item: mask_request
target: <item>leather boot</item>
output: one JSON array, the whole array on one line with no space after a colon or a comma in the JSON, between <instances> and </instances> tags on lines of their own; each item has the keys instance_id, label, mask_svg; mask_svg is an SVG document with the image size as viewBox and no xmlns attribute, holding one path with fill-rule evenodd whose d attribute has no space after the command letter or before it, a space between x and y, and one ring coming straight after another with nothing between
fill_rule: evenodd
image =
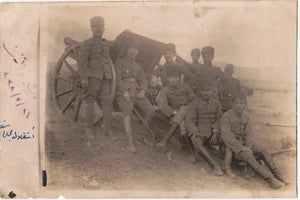
<instances>
[{"instance_id":1,"label":"leather boot","mask_svg":"<svg viewBox=\"0 0 300 200\"><path fill-rule=\"evenodd\" d=\"M280 188L282 186L281 182L274 178L271 172L268 171L257 162L254 158L252 154L252 153L244 151L242 152L239 153L239 154L243 160L247 162L266 182L268 182L270 187L276 189Z\"/></svg>"},{"instance_id":2,"label":"leather boot","mask_svg":"<svg viewBox=\"0 0 300 200\"><path fill-rule=\"evenodd\" d=\"M111 129L112 117L112 110L110 109L103 109L103 115L104 131L105 135L109 136L113 141L116 141L118 139L116 135L112 133Z\"/></svg>"},{"instance_id":3,"label":"leather boot","mask_svg":"<svg viewBox=\"0 0 300 200\"><path fill-rule=\"evenodd\" d=\"M85 135L86 135L87 139L92 140L90 139L95 139L95 127L93 125L93 113L94 115L93 109L93 105L94 101L93 97L86 97L85 100L86 104L85 109L85 113L86 117L87 127Z\"/></svg>"},{"instance_id":4,"label":"leather boot","mask_svg":"<svg viewBox=\"0 0 300 200\"><path fill-rule=\"evenodd\" d=\"M214 159L212 159L207 150L203 145L199 145L197 148L198 152L199 150L202 156L213 168L213 172L216 176L220 176L224 174L219 165Z\"/></svg>"},{"instance_id":5,"label":"leather boot","mask_svg":"<svg viewBox=\"0 0 300 200\"><path fill-rule=\"evenodd\" d=\"M281 173L277 167L271 155L272 154L270 154L266 151L262 151L261 153L261 157L266 165L270 170L276 179L277 179L287 185L289 184L289 182Z\"/></svg>"},{"instance_id":6,"label":"leather boot","mask_svg":"<svg viewBox=\"0 0 300 200\"><path fill-rule=\"evenodd\" d=\"M170 128L166 136L157 144L156 143L156 147L159 147L157 148L162 149L166 148L166 145L168 141L174 134L179 125L180 124L173 122L175 123L172 123Z\"/></svg>"},{"instance_id":7,"label":"leather boot","mask_svg":"<svg viewBox=\"0 0 300 200\"><path fill-rule=\"evenodd\" d=\"M231 150L226 146L225 151L224 166L225 173L228 177L234 179L238 177L232 172L230 165L232 160L232 154L233 154Z\"/></svg>"},{"instance_id":8,"label":"leather boot","mask_svg":"<svg viewBox=\"0 0 300 200\"><path fill-rule=\"evenodd\" d=\"M131 120L130 116L125 116L124 119L124 125L125 131L127 135L127 137L128 143L126 147L129 152L135 153L136 151L136 149L133 141L133 137L131 125Z\"/></svg>"}]
</instances>

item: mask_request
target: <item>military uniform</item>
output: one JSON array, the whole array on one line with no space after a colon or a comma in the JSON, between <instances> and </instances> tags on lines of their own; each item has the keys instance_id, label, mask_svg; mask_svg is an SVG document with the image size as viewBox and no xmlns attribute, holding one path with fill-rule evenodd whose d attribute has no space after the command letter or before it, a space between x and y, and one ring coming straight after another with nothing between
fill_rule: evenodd
<instances>
[{"instance_id":1,"label":"military uniform","mask_svg":"<svg viewBox=\"0 0 300 200\"><path fill-rule=\"evenodd\" d=\"M179 84L173 87L174 86L167 86L163 88L159 96L158 102L158 106L161 111L168 117L171 117L176 110L176 114L173 117L172 121L175 122L180 125L181 134L183 135L187 132L185 131L184 118L185 118L189 103L195 99L196 99L196 97L193 92L192 90L187 84L183 83L179 83Z\"/></svg>"},{"instance_id":2,"label":"military uniform","mask_svg":"<svg viewBox=\"0 0 300 200\"><path fill-rule=\"evenodd\" d=\"M265 147L258 145L254 143L253 138L251 141L251 131L250 120L248 116L243 112L239 115L232 109L223 114L220 125L221 129L221 137L223 141L226 145L234 154L233 156L237 159L245 161L269 183L271 187L277 188L281 186L274 179L274 177L283 182L286 182L279 171L274 162L272 157ZM263 167L255 160L254 156L258 158L263 160L272 173L268 171ZM244 146L249 147L253 152L244 150ZM225 168L229 167L230 163L225 163Z\"/></svg>"},{"instance_id":3,"label":"military uniform","mask_svg":"<svg viewBox=\"0 0 300 200\"><path fill-rule=\"evenodd\" d=\"M148 99L146 97L142 98L137 98L136 95L142 90L147 91L147 81L144 72L142 68L136 61L126 57L116 62L117 82L116 98L121 111L125 116L130 116L132 113L132 106L136 105L141 108L145 115L145 119L149 121L153 114L154 110ZM129 103L124 99L123 95L126 90L129 91L131 107L127 104Z\"/></svg>"},{"instance_id":4,"label":"military uniform","mask_svg":"<svg viewBox=\"0 0 300 200\"><path fill-rule=\"evenodd\" d=\"M219 102L213 99L207 102L201 98L197 98L199 99L193 101L189 106L189 109L185 119L186 127L188 131L189 135L203 137L208 138L211 136L213 128L214 129L219 129L219 119L220 121L222 115L221 108Z\"/></svg>"},{"instance_id":5,"label":"military uniform","mask_svg":"<svg viewBox=\"0 0 300 200\"><path fill-rule=\"evenodd\" d=\"M110 43L98 36L93 37L84 41L79 54L78 60L78 64L79 74L82 80L87 80L88 84L88 88L87 93L84 99L87 104L86 109L87 121L88 127L92 128L93 122L93 106L94 100L98 101L103 111L103 117L105 132L110 134L112 103L111 81L112 77L112 71L110 61L109 53L110 47ZM103 18L99 17L95 17L91 19L91 24L104 24Z\"/></svg>"},{"instance_id":6,"label":"military uniform","mask_svg":"<svg viewBox=\"0 0 300 200\"><path fill-rule=\"evenodd\" d=\"M222 111L224 112L232 108L232 100L240 91L241 93L241 85L239 80L235 78L226 76L225 76L221 79L220 95L220 102L222 106Z\"/></svg>"}]
</instances>

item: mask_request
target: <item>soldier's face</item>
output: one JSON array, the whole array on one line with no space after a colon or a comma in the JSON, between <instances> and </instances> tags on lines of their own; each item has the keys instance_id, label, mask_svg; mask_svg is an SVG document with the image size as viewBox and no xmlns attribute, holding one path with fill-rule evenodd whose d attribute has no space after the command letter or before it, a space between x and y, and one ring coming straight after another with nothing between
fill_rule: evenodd
<instances>
[{"instance_id":1,"label":"soldier's face","mask_svg":"<svg viewBox=\"0 0 300 200\"><path fill-rule=\"evenodd\" d=\"M165 53L164 56L164 57L167 63L168 62L169 63L174 61L174 56L175 56L173 52L169 51Z\"/></svg>"},{"instance_id":2,"label":"soldier's face","mask_svg":"<svg viewBox=\"0 0 300 200\"><path fill-rule=\"evenodd\" d=\"M209 65L211 64L213 59L213 55L211 54L206 53L202 55L202 57L204 64Z\"/></svg>"},{"instance_id":3,"label":"soldier's face","mask_svg":"<svg viewBox=\"0 0 300 200\"><path fill-rule=\"evenodd\" d=\"M212 95L212 89L210 87L206 87L202 89L201 93L201 97L205 100L207 101L208 99L209 101Z\"/></svg>"},{"instance_id":4,"label":"soldier's face","mask_svg":"<svg viewBox=\"0 0 300 200\"><path fill-rule=\"evenodd\" d=\"M230 71L226 71L224 72L226 76L231 77L233 74L234 73Z\"/></svg>"},{"instance_id":5,"label":"soldier's face","mask_svg":"<svg viewBox=\"0 0 300 200\"><path fill-rule=\"evenodd\" d=\"M105 29L104 27L104 23L96 22L98 23L91 23L91 29L93 33L94 36L101 37L103 34Z\"/></svg>"},{"instance_id":6,"label":"soldier's face","mask_svg":"<svg viewBox=\"0 0 300 200\"><path fill-rule=\"evenodd\" d=\"M130 58L135 59L139 52L137 48L135 47L131 47L127 49L127 54Z\"/></svg>"},{"instance_id":7,"label":"soldier's face","mask_svg":"<svg viewBox=\"0 0 300 200\"><path fill-rule=\"evenodd\" d=\"M196 53L192 53L191 55L193 63L194 62L198 62L198 61L200 58L200 54Z\"/></svg>"},{"instance_id":8,"label":"soldier's face","mask_svg":"<svg viewBox=\"0 0 300 200\"><path fill-rule=\"evenodd\" d=\"M247 102L242 100L237 100L233 102L233 108L235 111L235 112L239 114L243 112L247 104Z\"/></svg>"},{"instance_id":9,"label":"soldier's face","mask_svg":"<svg viewBox=\"0 0 300 200\"><path fill-rule=\"evenodd\" d=\"M170 76L166 78L168 79L168 81L171 86L176 86L180 81L180 76Z\"/></svg>"}]
</instances>

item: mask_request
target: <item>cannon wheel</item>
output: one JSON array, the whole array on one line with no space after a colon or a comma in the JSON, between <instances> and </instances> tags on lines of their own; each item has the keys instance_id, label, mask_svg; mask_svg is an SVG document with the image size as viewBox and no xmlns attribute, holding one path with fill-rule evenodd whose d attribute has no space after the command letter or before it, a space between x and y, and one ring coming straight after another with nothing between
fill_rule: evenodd
<instances>
[{"instance_id":1,"label":"cannon wheel","mask_svg":"<svg viewBox=\"0 0 300 200\"><path fill-rule=\"evenodd\" d=\"M61 110L62 114L66 116L71 122L81 126L85 126L86 124L85 105L86 107L85 101L83 101L84 95L84 90L81 85L80 78L77 65L77 61L79 50L82 44L80 43L67 47L62 55L59 59L57 63L55 68L54 85L54 97L59 109ZM94 107L94 124L102 118L102 111L99 102L95 100ZM113 80L111 85L113 96L115 95L116 83L116 74L114 66L111 60Z\"/></svg>"}]
</instances>

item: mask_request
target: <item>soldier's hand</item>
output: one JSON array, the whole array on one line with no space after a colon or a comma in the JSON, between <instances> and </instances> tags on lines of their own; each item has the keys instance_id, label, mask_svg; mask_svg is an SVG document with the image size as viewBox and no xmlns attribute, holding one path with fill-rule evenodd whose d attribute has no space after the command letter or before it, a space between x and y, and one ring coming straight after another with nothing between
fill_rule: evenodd
<instances>
[{"instance_id":1,"label":"soldier's hand","mask_svg":"<svg viewBox=\"0 0 300 200\"><path fill-rule=\"evenodd\" d=\"M129 92L130 91L126 90L123 95L125 100L129 103L130 103L130 97Z\"/></svg>"},{"instance_id":2,"label":"soldier's hand","mask_svg":"<svg viewBox=\"0 0 300 200\"><path fill-rule=\"evenodd\" d=\"M83 79L80 81L82 88L86 89L87 87L88 89L88 79Z\"/></svg>"},{"instance_id":3,"label":"soldier's hand","mask_svg":"<svg viewBox=\"0 0 300 200\"><path fill-rule=\"evenodd\" d=\"M210 140L210 144L214 144L212 145L217 144L218 144L218 132L220 132L216 129L213 129L213 134Z\"/></svg>"},{"instance_id":4,"label":"soldier's hand","mask_svg":"<svg viewBox=\"0 0 300 200\"><path fill-rule=\"evenodd\" d=\"M252 151L249 147L245 146L243 146L242 151L248 152L247 151L252 153Z\"/></svg>"},{"instance_id":5,"label":"soldier's hand","mask_svg":"<svg viewBox=\"0 0 300 200\"><path fill-rule=\"evenodd\" d=\"M145 92L146 91L142 90L137 94L137 98L140 98L141 99L145 97Z\"/></svg>"}]
</instances>

